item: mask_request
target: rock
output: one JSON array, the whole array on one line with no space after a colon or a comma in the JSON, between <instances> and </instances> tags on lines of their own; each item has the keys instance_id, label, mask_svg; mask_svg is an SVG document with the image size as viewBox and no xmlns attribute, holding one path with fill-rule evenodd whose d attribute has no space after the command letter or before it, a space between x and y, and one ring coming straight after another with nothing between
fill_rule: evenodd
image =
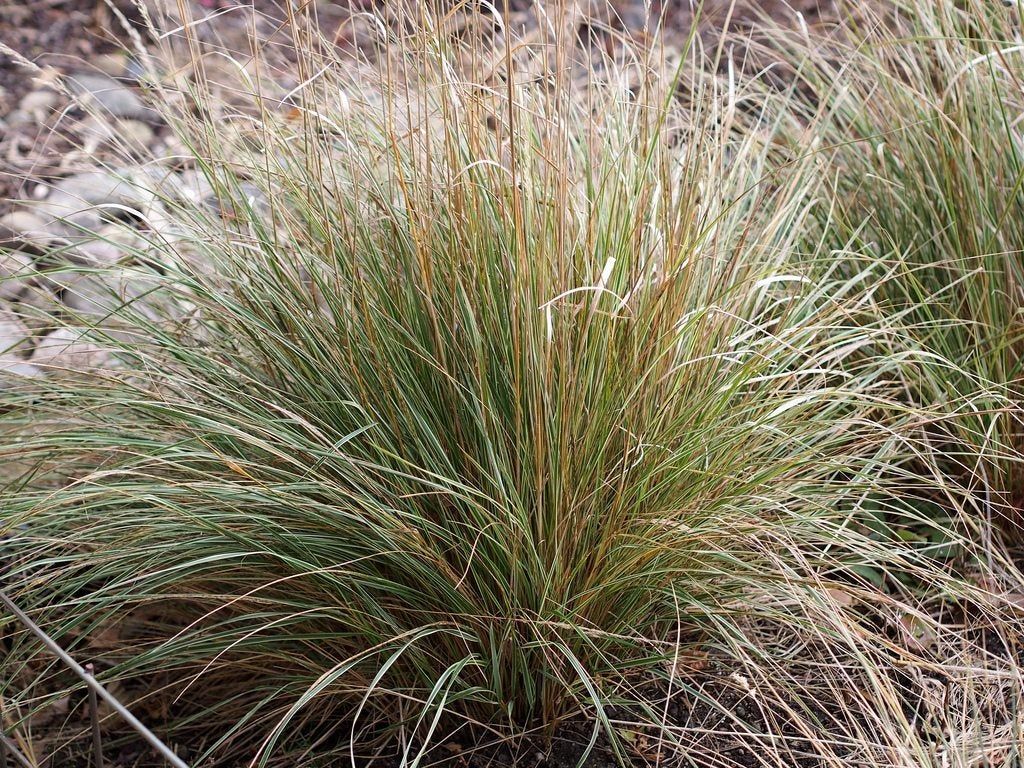
<instances>
[{"instance_id":1,"label":"rock","mask_svg":"<svg viewBox=\"0 0 1024 768\"><path fill-rule=\"evenodd\" d=\"M18 109L27 114L39 120L43 119L51 113L57 106L59 102L59 95L55 92L51 90L36 90L28 93L19 101Z\"/></svg>"},{"instance_id":2,"label":"rock","mask_svg":"<svg viewBox=\"0 0 1024 768\"><path fill-rule=\"evenodd\" d=\"M8 313L17 317L21 323L34 332L53 328L56 323L55 315L61 311L61 305L56 296L46 282L42 275L29 282L16 301L9 304L7 308Z\"/></svg>"},{"instance_id":3,"label":"rock","mask_svg":"<svg viewBox=\"0 0 1024 768\"><path fill-rule=\"evenodd\" d=\"M18 251L0 251L0 300L13 300L22 293L26 286L26 282L35 272L34 261L30 256Z\"/></svg>"},{"instance_id":4,"label":"rock","mask_svg":"<svg viewBox=\"0 0 1024 768\"><path fill-rule=\"evenodd\" d=\"M4 382L4 375L7 375L26 378L36 378L43 375L43 371L35 365L20 358L15 355L0 353L0 389L11 382Z\"/></svg>"},{"instance_id":5,"label":"rock","mask_svg":"<svg viewBox=\"0 0 1024 768\"><path fill-rule=\"evenodd\" d=\"M155 136L153 129L145 123L138 120L113 118L90 114L82 123L79 131L83 139L85 151L93 155L99 144L107 144L136 157L142 157L148 155Z\"/></svg>"},{"instance_id":6,"label":"rock","mask_svg":"<svg viewBox=\"0 0 1024 768\"><path fill-rule=\"evenodd\" d=\"M87 110L99 115L134 119L155 122L159 121L159 113L145 105L135 92L120 81L101 73L76 73L68 76L68 86Z\"/></svg>"},{"instance_id":7,"label":"rock","mask_svg":"<svg viewBox=\"0 0 1024 768\"><path fill-rule=\"evenodd\" d=\"M158 297L161 284L154 276L143 271L124 268L115 268L97 271L67 270L48 274L47 278L60 299L65 313L77 322L94 324L113 338L123 339L139 335L133 326L141 317L145 323L153 320L157 317L153 306Z\"/></svg>"},{"instance_id":8,"label":"rock","mask_svg":"<svg viewBox=\"0 0 1024 768\"><path fill-rule=\"evenodd\" d=\"M90 59L90 64L101 73L114 78L122 76L126 73L127 57L122 53L114 53L102 54L95 56Z\"/></svg>"},{"instance_id":9,"label":"rock","mask_svg":"<svg viewBox=\"0 0 1024 768\"><path fill-rule=\"evenodd\" d=\"M194 205L204 204L209 199L216 200L216 195L213 187L204 173L195 169L188 169L179 174L177 189L179 198Z\"/></svg>"},{"instance_id":10,"label":"rock","mask_svg":"<svg viewBox=\"0 0 1024 768\"><path fill-rule=\"evenodd\" d=\"M101 268L107 268L143 258L148 249L148 241L133 230L122 224L114 223L102 227L96 233L96 239L84 242L71 252L74 261L86 266Z\"/></svg>"},{"instance_id":11,"label":"rock","mask_svg":"<svg viewBox=\"0 0 1024 768\"><path fill-rule=\"evenodd\" d=\"M105 270L101 273L69 271L65 273L56 273L47 276L57 288L62 303L74 315L79 318L87 316L101 324L121 309L130 299L123 290L117 290L124 287L116 277L111 277L110 273L118 270Z\"/></svg>"},{"instance_id":12,"label":"rock","mask_svg":"<svg viewBox=\"0 0 1024 768\"><path fill-rule=\"evenodd\" d=\"M121 119L114 128L120 139L134 148L148 149L154 141L154 130L148 125L141 121L133 119Z\"/></svg>"},{"instance_id":13,"label":"rock","mask_svg":"<svg viewBox=\"0 0 1024 768\"><path fill-rule=\"evenodd\" d=\"M220 215L229 219L244 219L254 214L262 219L269 215L270 206L266 196L255 184L247 181L242 181L234 188L230 190L224 199L214 193L203 200L203 204ZM234 205L237 200L238 206Z\"/></svg>"},{"instance_id":14,"label":"rock","mask_svg":"<svg viewBox=\"0 0 1024 768\"><path fill-rule=\"evenodd\" d=\"M88 341L84 331L67 327L59 327L38 341L34 351L28 362L44 372L86 372L107 369L113 366L113 358L110 352L93 343Z\"/></svg>"},{"instance_id":15,"label":"rock","mask_svg":"<svg viewBox=\"0 0 1024 768\"><path fill-rule=\"evenodd\" d=\"M115 244L104 239L97 239L85 242L80 245L72 252L75 260L87 266L101 268L114 266L126 258L124 251Z\"/></svg>"},{"instance_id":16,"label":"rock","mask_svg":"<svg viewBox=\"0 0 1024 768\"><path fill-rule=\"evenodd\" d=\"M146 218L159 204L157 196L133 174L96 170L76 174L64 178L52 185L48 197L33 207L33 211L44 220L44 224L49 231L57 231L66 236L95 234L101 227L104 219Z\"/></svg>"},{"instance_id":17,"label":"rock","mask_svg":"<svg viewBox=\"0 0 1024 768\"><path fill-rule=\"evenodd\" d=\"M93 233L101 227L102 221L99 211L94 204L58 190L52 190L46 199L33 207L43 221L45 230L66 239L74 241Z\"/></svg>"},{"instance_id":18,"label":"rock","mask_svg":"<svg viewBox=\"0 0 1024 768\"><path fill-rule=\"evenodd\" d=\"M58 239L47 227L47 222L42 218L25 210L18 209L0 217L0 248L19 249L39 254L44 253L49 250L57 244Z\"/></svg>"},{"instance_id":19,"label":"rock","mask_svg":"<svg viewBox=\"0 0 1024 768\"><path fill-rule=\"evenodd\" d=\"M153 82L159 80L160 76L160 72L154 69L154 63L150 60L149 65L135 56L128 56L124 64L124 75L141 82Z\"/></svg>"},{"instance_id":20,"label":"rock","mask_svg":"<svg viewBox=\"0 0 1024 768\"><path fill-rule=\"evenodd\" d=\"M149 206L154 199L154 194L143 181L129 170L115 171L98 170L82 172L68 176L58 181L54 186L55 191L92 204L98 204L114 202L128 205Z\"/></svg>"},{"instance_id":21,"label":"rock","mask_svg":"<svg viewBox=\"0 0 1024 768\"><path fill-rule=\"evenodd\" d=\"M0 355L24 358L31 352L32 348L30 332L17 316L0 309Z\"/></svg>"},{"instance_id":22,"label":"rock","mask_svg":"<svg viewBox=\"0 0 1024 768\"><path fill-rule=\"evenodd\" d=\"M31 123L41 124L48 119L60 103L60 95L56 92L47 88L42 88L28 92L19 102L17 108L9 112L7 116L11 125L27 125Z\"/></svg>"},{"instance_id":23,"label":"rock","mask_svg":"<svg viewBox=\"0 0 1024 768\"><path fill-rule=\"evenodd\" d=\"M0 389L11 383L9 377L13 376L18 377L33 378L42 375L41 370L26 360L26 356L32 351L30 332L16 317L0 310Z\"/></svg>"},{"instance_id":24,"label":"rock","mask_svg":"<svg viewBox=\"0 0 1024 768\"><path fill-rule=\"evenodd\" d=\"M33 119L31 114L21 109L14 109L5 115L5 132L13 128L24 126L32 122Z\"/></svg>"}]
</instances>

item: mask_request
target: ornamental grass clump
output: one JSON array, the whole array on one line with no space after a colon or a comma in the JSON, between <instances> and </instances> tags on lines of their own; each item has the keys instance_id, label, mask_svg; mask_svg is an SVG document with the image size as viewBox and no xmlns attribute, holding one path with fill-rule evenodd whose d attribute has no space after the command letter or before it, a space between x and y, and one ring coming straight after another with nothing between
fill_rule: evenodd
<instances>
[{"instance_id":1,"label":"ornamental grass clump","mask_svg":"<svg viewBox=\"0 0 1024 768\"><path fill-rule=\"evenodd\" d=\"M172 734L200 745L208 762L292 765L382 755L403 765L438 760L438 746L578 728L626 761L637 744L623 730L654 732L660 749L684 748L684 732L671 726L666 696L687 688L678 659L693 651L739 647L746 658L761 652L742 629L762 619L843 647L844 660L874 680L864 693L865 711L901 713L886 676L864 660L875 651L869 621L853 630L820 627L801 599L845 617L828 585L841 582L855 593L895 568L946 584L926 555L873 538L858 522L864 505L897 511L929 481L906 473L914 444L902 437L924 417L898 400L903 386L877 348L877 324L863 317L870 292L840 269L818 274L816 256L798 246L825 185L812 155L794 159L775 138L787 99L687 52L670 67L656 56L584 84L520 74L549 55L509 48L494 74L427 24L380 63L378 86L310 46L307 79L282 108L266 100L226 118L191 93L192 111L171 115L211 193L197 206L172 203L175 236L161 239L162 289L188 308L177 325L155 325L143 338L96 336L122 363L100 376L49 379L6 396L1 452L22 462L3 492L11 591L56 636L72 647L119 623L103 652L105 680L147 681L142 700L163 700ZM807 703L787 707L805 739L822 721ZM825 735L801 748L839 762L843 740ZM871 736L903 750L904 733Z\"/></svg>"},{"instance_id":2,"label":"ornamental grass clump","mask_svg":"<svg viewBox=\"0 0 1024 768\"><path fill-rule=\"evenodd\" d=\"M1024 168L1020 133L1022 56L1019 40L1019 9L1014 3L944 2L929 3L852 4L860 23L850 25L827 46L779 46L780 55L792 60L802 92L814 106L801 122L799 142L807 129L818 135L822 174L830 178L836 192L818 208L808 242L827 249L822 269L830 272L838 261L849 275L873 274L872 312L901 340L891 351L910 350L916 359L901 370L905 402L937 413L920 437L938 466L974 492L973 514L995 522L1019 544L1024 496L1021 365L1024 340L1021 245L1024 240Z\"/></svg>"}]
</instances>

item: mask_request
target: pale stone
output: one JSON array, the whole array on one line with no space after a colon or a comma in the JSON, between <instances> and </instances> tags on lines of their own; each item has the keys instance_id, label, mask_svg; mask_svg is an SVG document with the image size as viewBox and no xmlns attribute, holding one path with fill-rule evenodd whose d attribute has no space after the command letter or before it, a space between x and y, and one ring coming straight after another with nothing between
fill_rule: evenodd
<instances>
[{"instance_id":1,"label":"pale stone","mask_svg":"<svg viewBox=\"0 0 1024 768\"><path fill-rule=\"evenodd\" d=\"M55 315L61 311L61 305L56 296L46 283L45 277L41 276L29 282L24 290L18 297L17 301L9 304L7 309L10 314L16 315L23 324L32 331L36 332L54 327L56 323Z\"/></svg>"},{"instance_id":2,"label":"pale stone","mask_svg":"<svg viewBox=\"0 0 1024 768\"><path fill-rule=\"evenodd\" d=\"M0 389L11 382L8 379L5 383L4 375L16 377L29 378L35 378L43 375L42 370L36 366L15 355L0 353Z\"/></svg>"},{"instance_id":3,"label":"pale stone","mask_svg":"<svg viewBox=\"0 0 1024 768\"><path fill-rule=\"evenodd\" d=\"M138 120L113 118L96 115L91 115L81 122L80 132L87 150L94 154L99 144L106 144L126 151L134 156L146 156L154 139L154 131L149 125Z\"/></svg>"},{"instance_id":4,"label":"pale stone","mask_svg":"<svg viewBox=\"0 0 1024 768\"><path fill-rule=\"evenodd\" d=\"M69 87L86 109L100 115L155 121L159 115L151 108L144 104L136 93L120 81L102 73L86 73L69 74L67 81Z\"/></svg>"},{"instance_id":5,"label":"pale stone","mask_svg":"<svg viewBox=\"0 0 1024 768\"><path fill-rule=\"evenodd\" d=\"M6 214L0 218L0 248L13 248L25 249L38 253L42 253L53 247L58 238L48 229L46 221L41 217L23 209L17 209Z\"/></svg>"},{"instance_id":6,"label":"pale stone","mask_svg":"<svg viewBox=\"0 0 1024 768\"><path fill-rule=\"evenodd\" d=\"M56 329L38 341L29 362L41 370L48 372L60 371L77 372L88 372L112 367L113 359L110 352L87 340L84 331L66 327Z\"/></svg>"},{"instance_id":7,"label":"pale stone","mask_svg":"<svg viewBox=\"0 0 1024 768\"><path fill-rule=\"evenodd\" d=\"M30 92L23 97L19 103L18 108L28 114L39 117L44 117L56 108L59 102L59 96L56 92L49 90L38 90Z\"/></svg>"},{"instance_id":8,"label":"pale stone","mask_svg":"<svg viewBox=\"0 0 1024 768\"><path fill-rule=\"evenodd\" d=\"M9 356L24 357L31 351L31 333L18 317L4 310L0 310L0 354Z\"/></svg>"},{"instance_id":9,"label":"pale stone","mask_svg":"<svg viewBox=\"0 0 1024 768\"><path fill-rule=\"evenodd\" d=\"M10 300L15 298L23 292L26 286L26 282L34 273L34 263L31 257L18 251L0 251L0 300Z\"/></svg>"},{"instance_id":10,"label":"pale stone","mask_svg":"<svg viewBox=\"0 0 1024 768\"><path fill-rule=\"evenodd\" d=\"M150 216L159 205L157 196L142 182L137 173L101 171L97 170L75 174L62 179L53 185L47 198L33 207L33 212L44 219L46 227L51 231L59 231L67 236L78 235L78 239L99 230L104 220Z\"/></svg>"}]
</instances>

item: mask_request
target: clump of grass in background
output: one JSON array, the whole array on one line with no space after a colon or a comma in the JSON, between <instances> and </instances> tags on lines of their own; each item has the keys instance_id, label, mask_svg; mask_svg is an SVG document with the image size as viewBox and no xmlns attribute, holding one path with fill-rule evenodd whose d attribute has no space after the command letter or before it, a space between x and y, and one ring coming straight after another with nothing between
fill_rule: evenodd
<instances>
[{"instance_id":1,"label":"clump of grass in background","mask_svg":"<svg viewBox=\"0 0 1024 768\"><path fill-rule=\"evenodd\" d=\"M734 674L778 733L731 714L726 724L784 762L803 752L833 765L855 756L885 764L926 760L930 746L905 712L905 685L886 665L916 655L877 628L892 625L935 631L914 597L884 583L889 570L913 574L953 597L977 593L911 546L871 538L861 524L866 505L895 513L943 486L906 469L922 461L909 439L927 415L906 400L902 366L876 351L888 319L871 317L873 288L835 268L816 273L823 251L804 252L816 199L831 194L814 158L793 162L774 139L790 102L685 54L674 75L647 77L633 93L614 77L576 89L565 81L522 82L507 57L504 79L473 81L487 66L464 66L425 16L421 34L402 41L375 91L332 61L308 60L309 82L288 115L263 102L244 155L227 146L217 117L177 118L222 214L178 208L174 241L164 243L165 289L193 308L180 327L153 327L149 339L100 339L130 365L102 377L59 380L8 398L3 446L33 466L4 490L15 591L67 643L118 620L129 622L109 660L108 678L155 680L156 695L175 694L178 734L206 734L204 754L210 761L291 764L376 754L406 764L438 759L438 746L557 732L562 723L605 737L621 761L639 754L684 757L695 729L672 722L672 694L718 706L687 674L684 659L713 651L737 665ZM837 670L803 691L792 669L794 647Z\"/></svg>"},{"instance_id":2,"label":"clump of grass in background","mask_svg":"<svg viewBox=\"0 0 1024 768\"><path fill-rule=\"evenodd\" d=\"M1021 467L1021 364L1024 339L1021 245L1024 240L1024 168L1019 124L1024 63L1019 45L1019 9L1012 4L939 2L858 6L861 25L845 29L843 41L797 54L802 84L813 95L818 111L808 118L821 142L822 171L834 186L834 193L819 209L812 237L815 247L823 240L831 254L823 264L827 272L839 261L851 276L870 271L874 286L871 312L892 328L892 353L903 343L919 358L899 371L907 402L944 413L922 433L940 469L974 490L975 513L1000 524L1019 540L1024 489Z\"/></svg>"}]
</instances>

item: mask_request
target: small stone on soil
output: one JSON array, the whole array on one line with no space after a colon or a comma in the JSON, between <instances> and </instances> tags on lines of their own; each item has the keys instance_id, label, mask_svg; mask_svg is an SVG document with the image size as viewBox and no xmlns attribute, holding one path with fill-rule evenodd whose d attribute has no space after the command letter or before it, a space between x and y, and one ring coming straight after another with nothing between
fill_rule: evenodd
<instances>
[{"instance_id":1,"label":"small stone on soil","mask_svg":"<svg viewBox=\"0 0 1024 768\"><path fill-rule=\"evenodd\" d=\"M64 370L76 372L84 372L111 367L111 357L109 352L83 339L80 332L70 328L58 328L39 341L29 362L44 370Z\"/></svg>"},{"instance_id":2,"label":"small stone on soil","mask_svg":"<svg viewBox=\"0 0 1024 768\"><path fill-rule=\"evenodd\" d=\"M11 357L24 357L31 349L31 335L29 331L21 321L11 313L0 310L0 355Z\"/></svg>"},{"instance_id":3,"label":"small stone on soil","mask_svg":"<svg viewBox=\"0 0 1024 768\"><path fill-rule=\"evenodd\" d=\"M0 300L11 300L20 295L26 286L26 282L34 273L34 263L31 257L19 251L0 251Z\"/></svg>"},{"instance_id":4,"label":"small stone on soil","mask_svg":"<svg viewBox=\"0 0 1024 768\"><path fill-rule=\"evenodd\" d=\"M76 73L68 77L68 86L86 109L93 110L101 116L110 116L151 121L160 120L157 112L144 104L137 94L130 88L110 76L99 73Z\"/></svg>"},{"instance_id":5,"label":"small stone on soil","mask_svg":"<svg viewBox=\"0 0 1024 768\"><path fill-rule=\"evenodd\" d=\"M52 233L48 231L46 222L42 218L27 211L18 209L6 214L0 218L0 248L26 248L33 252L43 252L52 247L55 239Z\"/></svg>"}]
</instances>

